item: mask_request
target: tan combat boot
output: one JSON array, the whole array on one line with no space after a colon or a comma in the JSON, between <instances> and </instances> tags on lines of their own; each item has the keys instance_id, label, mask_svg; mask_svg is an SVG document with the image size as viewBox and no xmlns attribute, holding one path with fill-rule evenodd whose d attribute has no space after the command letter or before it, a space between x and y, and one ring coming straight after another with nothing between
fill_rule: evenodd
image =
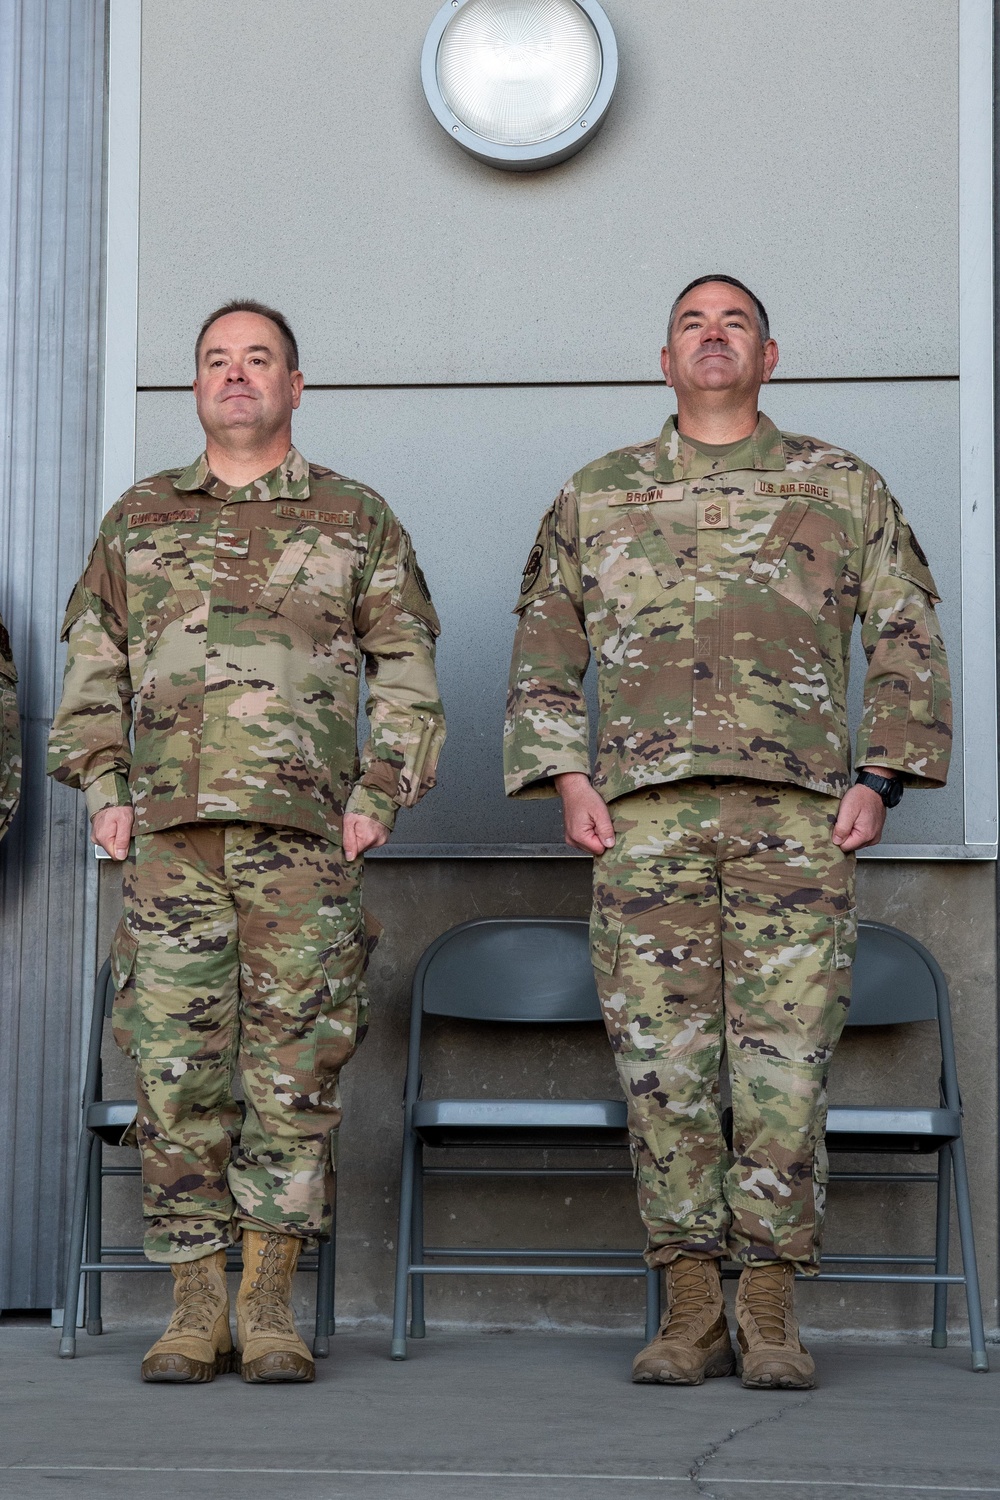
<instances>
[{"instance_id":1,"label":"tan combat boot","mask_svg":"<svg viewBox=\"0 0 1000 1500\"><path fill-rule=\"evenodd\" d=\"M632 1382L699 1385L707 1378L731 1375L735 1368L735 1355L729 1338L718 1260L682 1256L666 1266L668 1307L656 1336L636 1357L632 1371Z\"/></svg>"},{"instance_id":2,"label":"tan combat boot","mask_svg":"<svg viewBox=\"0 0 1000 1500\"><path fill-rule=\"evenodd\" d=\"M176 1309L164 1334L148 1351L141 1366L142 1379L149 1382L192 1383L208 1382L232 1367L233 1348L230 1330L225 1251L219 1250L207 1256L170 1266L174 1281L173 1293Z\"/></svg>"},{"instance_id":3,"label":"tan combat boot","mask_svg":"<svg viewBox=\"0 0 1000 1500\"><path fill-rule=\"evenodd\" d=\"M312 1355L296 1331L290 1305L292 1281L302 1242L299 1238L272 1231L258 1231L244 1227L243 1235L243 1276L236 1303L238 1359L241 1376L248 1383L308 1382L315 1379L315 1367Z\"/></svg>"},{"instance_id":4,"label":"tan combat boot","mask_svg":"<svg viewBox=\"0 0 1000 1500\"><path fill-rule=\"evenodd\" d=\"M815 1383L815 1367L812 1358L801 1343L793 1306L794 1266L786 1261L747 1265L741 1274L736 1303L742 1382L745 1387L757 1389L811 1389Z\"/></svg>"}]
</instances>

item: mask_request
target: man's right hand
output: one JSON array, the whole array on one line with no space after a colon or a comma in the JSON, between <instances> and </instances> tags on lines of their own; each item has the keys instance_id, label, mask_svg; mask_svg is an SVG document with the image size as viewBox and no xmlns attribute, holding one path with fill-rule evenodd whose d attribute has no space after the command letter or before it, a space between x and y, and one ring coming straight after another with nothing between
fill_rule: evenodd
<instances>
[{"instance_id":1,"label":"man's right hand","mask_svg":"<svg viewBox=\"0 0 1000 1500\"><path fill-rule=\"evenodd\" d=\"M92 820L92 842L103 848L112 860L122 861L127 858L131 839L134 819L133 807L107 807L95 814Z\"/></svg>"},{"instance_id":2,"label":"man's right hand","mask_svg":"<svg viewBox=\"0 0 1000 1500\"><path fill-rule=\"evenodd\" d=\"M615 845L615 836L611 817L603 798L596 792L585 774L577 772L557 775L553 781L562 800L563 808L565 839L567 843L595 856L599 856Z\"/></svg>"}]
</instances>

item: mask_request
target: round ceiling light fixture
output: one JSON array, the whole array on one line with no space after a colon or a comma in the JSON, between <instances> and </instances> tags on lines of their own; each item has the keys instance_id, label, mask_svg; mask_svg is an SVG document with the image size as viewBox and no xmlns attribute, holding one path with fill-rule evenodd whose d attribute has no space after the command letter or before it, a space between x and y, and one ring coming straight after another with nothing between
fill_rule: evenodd
<instances>
[{"instance_id":1,"label":"round ceiling light fixture","mask_svg":"<svg viewBox=\"0 0 1000 1500\"><path fill-rule=\"evenodd\" d=\"M426 98L438 121L459 145L482 161L509 170L535 170L565 160L593 138L603 122L615 90L618 67L617 45L611 25L598 0L446 0L426 33L420 70Z\"/></svg>"}]
</instances>

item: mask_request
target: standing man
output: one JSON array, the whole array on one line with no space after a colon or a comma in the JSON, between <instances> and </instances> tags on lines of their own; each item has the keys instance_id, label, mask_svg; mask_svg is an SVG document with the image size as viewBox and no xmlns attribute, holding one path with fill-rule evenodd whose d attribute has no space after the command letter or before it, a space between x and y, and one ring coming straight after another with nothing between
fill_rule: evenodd
<instances>
[{"instance_id":1,"label":"standing man","mask_svg":"<svg viewBox=\"0 0 1000 1500\"><path fill-rule=\"evenodd\" d=\"M523 574L508 701L505 764L509 795L562 797L567 842L596 856L591 944L598 989L624 1092L649 1265L666 1267L668 1309L656 1339L635 1358L635 1381L692 1384L735 1368L718 1270L724 1255L743 1264L735 1313L744 1386L810 1388L814 1365L799 1339L793 1308L793 1274L817 1271L826 1176L824 1138L828 1065L846 1017L856 933L855 851L880 841L885 814L907 787L945 783L951 742L947 663L934 608L938 595L922 551L879 473L851 454L815 439L780 432L758 409L759 390L779 361L763 305L740 281L713 274L686 286L671 310L661 367L679 405L656 441L611 453L576 473L545 517ZM851 633L859 618L868 669L851 786L846 700ZM591 652L597 660L600 715L593 771L582 680ZM720 1125L719 1072L724 1041L732 1086L732 1158Z\"/></svg>"},{"instance_id":2,"label":"standing man","mask_svg":"<svg viewBox=\"0 0 1000 1500\"><path fill-rule=\"evenodd\" d=\"M4 837L19 803L21 779L21 747L20 724L16 690L17 678L8 632L0 618L0 840Z\"/></svg>"},{"instance_id":3,"label":"standing man","mask_svg":"<svg viewBox=\"0 0 1000 1500\"><path fill-rule=\"evenodd\" d=\"M295 339L283 315L256 302L238 300L206 318L197 340L194 391L207 449L189 468L165 471L132 487L108 513L62 626L70 647L63 695L50 738L50 774L86 793L95 842L126 865L125 913L113 943L116 1039L136 1061L147 1257L172 1265L176 1313L141 1367L146 1381L206 1381L235 1362L247 1382L311 1381L314 1361L295 1329L290 1306L292 1278L302 1240L330 1233L333 1186L331 1152L341 1117L338 1074L364 1036L367 947L361 905L361 855L387 841L398 807L413 805L432 785L445 730L433 666L438 621L407 533L373 490L305 461L291 445L291 421L303 388ZM237 1302L237 1353L232 1355L224 1251L242 1237L244 1270ZM368 675L371 734L359 765L356 734L361 663ZM242 1074L245 1116L232 1095L236 1066Z\"/></svg>"}]
</instances>

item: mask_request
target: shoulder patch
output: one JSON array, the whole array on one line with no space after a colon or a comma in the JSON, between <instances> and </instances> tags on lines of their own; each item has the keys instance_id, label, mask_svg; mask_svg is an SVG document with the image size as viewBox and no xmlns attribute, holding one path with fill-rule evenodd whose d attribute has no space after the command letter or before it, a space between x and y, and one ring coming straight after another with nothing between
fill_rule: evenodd
<instances>
[{"instance_id":1,"label":"shoulder patch","mask_svg":"<svg viewBox=\"0 0 1000 1500\"><path fill-rule=\"evenodd\" d=\"M537 542L531 549L523 571L520 594L527 594L531 589L539 575L544 557L544 548Z\"/></svg>"},{"instance_id":2,"label":"shoulder patch","mask_svg":"<svg viewBox=\"0 0 1000 1500\"><path fill-rule=\"evenodd\" d=\"M200 510L189 508L166 511L131 512L128 516L128 524L130 528L172 524L188 522L197 522L200 518Z\"/></svg>"},{"instance_id":3,"label":"shoulder patch","mask_svg":"<svg viewBox=\"0 0 1000 1500\"><path fill-rule=\"evenodd\" d=\"M341 526L353 524L355 517L351 511L342 511L336 512L317 509L306 506L287 503L281 503L277 506L279 515L289 518Z\"/></svg>"},{"instance_id":4,"label":"shoulder patch","mask_svg":"<svg viewBox=\"0 0 1000 1500\"><path fill-rule=\"evenodd\" d=\"M776 481L756 480L754 487L754 494L781 499L798 496L829 501L832 496L831 487L808 481Z\"/></svg>"}]
</instances>

